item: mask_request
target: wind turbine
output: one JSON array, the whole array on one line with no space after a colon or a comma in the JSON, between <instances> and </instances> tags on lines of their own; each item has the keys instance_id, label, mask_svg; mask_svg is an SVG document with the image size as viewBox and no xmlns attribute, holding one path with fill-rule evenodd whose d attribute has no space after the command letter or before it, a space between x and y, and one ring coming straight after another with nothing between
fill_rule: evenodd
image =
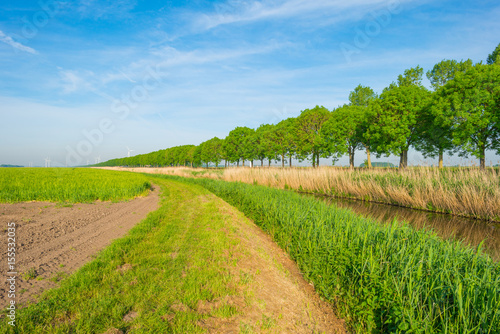
<instances>
[{"instance_id":1,"label":"wind turbine","mask_svg":"<svg viewBox=\"0 0 500 334\"><path fill-rule=\"evenodd\" d=\"M134 151L134 150L129 149L129 147L127 147L128 153L128 157L130 157L130 153Z\"/></svg>"}]
</instances>

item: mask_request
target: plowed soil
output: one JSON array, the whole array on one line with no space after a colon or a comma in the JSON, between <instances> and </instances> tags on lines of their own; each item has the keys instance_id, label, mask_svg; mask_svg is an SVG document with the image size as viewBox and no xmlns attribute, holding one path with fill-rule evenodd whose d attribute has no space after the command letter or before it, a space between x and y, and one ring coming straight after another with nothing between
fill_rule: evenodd
<instances>
[{"instance_id":1,"label":"plowed soil","mask_svg":"<svg viewBox=\"0 0 500 334\"><path fill-rule=\"evenodd\" d=\"M158 208L159 190L154 189L148 196L137 198L131 201L114 203L106 202L98 202L91 204L75 204L69 207L47 202L36 202L9 204L0 204L0 240L2 259L0 265L3 281L0 287L0 308L6 306L10 299L7 299L7 279L8 266L7 261L8 223L14 222L16 226L16 270L18 274L16 281L16 303L25 304L29 301L36 301L36 295L47 289L57 286L57 281L63 277L73 272L86 263L98 252L110 244L112 240L122 237L135 225L146 217L148 213Z\"/></svg>"}]
</instances>

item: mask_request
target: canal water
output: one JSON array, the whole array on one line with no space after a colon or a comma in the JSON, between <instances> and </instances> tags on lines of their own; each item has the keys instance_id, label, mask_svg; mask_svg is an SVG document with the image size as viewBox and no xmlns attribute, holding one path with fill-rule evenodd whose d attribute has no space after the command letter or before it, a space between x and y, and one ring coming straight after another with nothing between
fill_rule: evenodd
<instances>
[{"instance_id":1,"label":"canal water","mask_svg":"<svg viewBox=\"0 0 500 334\"><path fill-rule=\"evenodd\" d=\"M483 250L488 254L496 261L500 260L500 224L437 213L433 213L417 210L382 204L320 196L319 198L331 205L343 208L347 208L359 215L372 218L379 222L384 223L391 222L395 219L399 221L406 221L414 227L420 229L425 227L433 230L441 237L445 239L452 238L457 239L470 246L477 247L484 239Z\"/></svg>"}]
</instances>

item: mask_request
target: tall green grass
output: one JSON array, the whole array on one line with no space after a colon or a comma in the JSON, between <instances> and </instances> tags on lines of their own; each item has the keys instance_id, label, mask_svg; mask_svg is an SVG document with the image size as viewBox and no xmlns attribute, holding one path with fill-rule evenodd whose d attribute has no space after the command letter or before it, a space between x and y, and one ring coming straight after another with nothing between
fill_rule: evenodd
<instances>
[{"instance_id":1,"label":"tall green grass","mask_svg":"<svg viewBox=\"0 0 500 334\"><path fill-rule=\"evenodd\" d=\"M117 201L130 199L145 193L151 186L147 178L139 174L81 168L0 168L0 202L10 203L26 201L85 202L92 202L97 200L108 201Z\"/></svg>"},{"instance_id":2,"label":"tall green grass","mask_svg":"<svg viewBox=\"0 0 500 334\"><path fill-rule=\"evenodd\" d=\"M317 291L333 304L355 333L500 333L500 266L479 249L473 250L456 241L444 241L431 232L423 230L417 231L406 224L394 222L388 226L382 226L370 220L357 216L349 210L335 208L314 199L305 198L295 193L259 186L205 179L184 179L184 181L200 184L238 208L272 236L277 243L288 252L298 264L307 279L313 283Z\"/></svg>"}]
</instances>

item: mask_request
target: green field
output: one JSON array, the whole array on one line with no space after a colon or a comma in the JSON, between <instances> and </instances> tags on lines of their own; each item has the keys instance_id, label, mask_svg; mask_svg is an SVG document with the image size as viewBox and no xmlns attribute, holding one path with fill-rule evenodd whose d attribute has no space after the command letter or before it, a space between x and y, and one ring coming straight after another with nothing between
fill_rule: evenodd
<instances>
[{"instance_id":1,"label":"green field","mask_svg":"<svg viewBox=\"0 0 500 334\"><path fill-rule=\"evenodd\" d=\"M30 201L73 202L92 202L97 200L106 201L122 201L146 194L151 185L146 177L138 174L80 168L67 169L63 168L2 168L0 172L0 202L10 203Z\"/></svg>"}]
</instances>

